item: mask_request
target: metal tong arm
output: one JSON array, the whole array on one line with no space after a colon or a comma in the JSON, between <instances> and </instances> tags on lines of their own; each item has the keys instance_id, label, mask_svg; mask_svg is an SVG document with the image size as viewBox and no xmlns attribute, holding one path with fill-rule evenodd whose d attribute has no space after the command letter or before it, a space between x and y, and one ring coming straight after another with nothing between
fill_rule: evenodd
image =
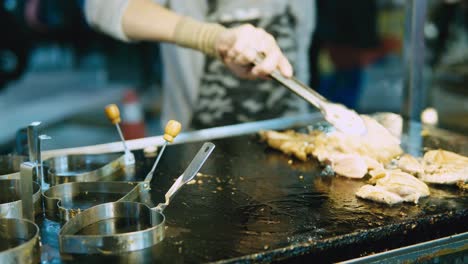
<instances>
[{"instance_id":1,"label":"metal tong arm","mask_svg":"<svg viewBox=\"0 0 468 264\"><path fill-rule=\"evenodd\" d=\"M282 75L278 70L274 70L270 75L272 78L284 86L316 107L323 112L325 109L324 104L328 103L327 99L311 88L301 82L294 77L288 78ZM260 64L263 60L262 55L259 53L255 59L254 64L256 65Z\"/></svg>"},{"instance_id":2,"label":"metal tong arm","mask_svg":"<svg viewBox=\"0 0 468 264\"><path fill-rule=\"evenodd\" d=\"M188 182L194 179L199 171L214 149L215 145L209 142L203 145L191 162L184 172L180 175L165 195L165 202L157 205L155 209L161 212L168 206L171 200L174 196L180 189L184 185Z\"/></svg>"}]
</instances>

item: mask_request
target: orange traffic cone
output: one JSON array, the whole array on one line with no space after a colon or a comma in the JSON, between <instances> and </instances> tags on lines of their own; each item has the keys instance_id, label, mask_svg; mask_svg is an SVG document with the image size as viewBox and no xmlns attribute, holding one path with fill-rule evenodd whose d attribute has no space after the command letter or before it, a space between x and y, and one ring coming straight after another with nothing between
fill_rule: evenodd
<instances>
[{"instance_id":1,"label":"orange traffic cone","mask_svg":"<svg viewBox=\"0 0 468 264\"><path fill-rule=\"evenodd\" d=\"M125 92L123 101L122 110L122 120L121 125L124 136L127 140L131 139L135 139L145 137L145 127L143 109L138 97L134 90L129 90Z\"/></svg>"}]
</instances>

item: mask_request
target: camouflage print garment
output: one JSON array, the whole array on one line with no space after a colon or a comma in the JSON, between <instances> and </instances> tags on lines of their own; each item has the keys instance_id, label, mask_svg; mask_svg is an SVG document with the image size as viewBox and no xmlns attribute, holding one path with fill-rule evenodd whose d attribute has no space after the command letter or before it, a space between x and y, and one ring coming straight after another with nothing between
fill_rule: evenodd
<instances>
[{"instance_id":1,"label":"camouflage print garment","mask_svg":"<svg viewBox=\"0 0 468 264\"><path fill-rule=\"evenodd\" d=\"M219 61L211 58L206 61L199 89L199 95L192 121L191 127L195 129L233 124L237 123L268 119L303 112L306 107L304 101L279 84L271 80L242 80L235 76ZM248 21L242 21L242 23L250 23L263 28L275 37L280 47L293 65L297 54L297 41L293 30L296 25L296 19L287 8L285 14L273 16L267 19L259 19ZM227 27L237 26L241 23L223 23Z\"/></svg>"}]
</instances>

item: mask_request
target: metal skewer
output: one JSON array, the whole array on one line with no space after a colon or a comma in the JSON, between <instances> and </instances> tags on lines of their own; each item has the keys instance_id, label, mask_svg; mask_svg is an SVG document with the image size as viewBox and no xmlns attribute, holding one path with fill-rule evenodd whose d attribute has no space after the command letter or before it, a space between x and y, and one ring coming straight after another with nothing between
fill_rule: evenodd
<instances>
[{"instance_id":1,"label":"metal skewer","mask_svg":"<svg viewBox=\"0 0 468 264\"><path fill-rule=\"evenodd\" d=\"M130 164L134 163L135 161L134 155L131 153L127 145L124 137L119 124L120 124L121 120L120 113L118 106L115 104L110 104L106 106L105 111L107 117L111 122L111 123L115 125L123 145L126 158L126 161Z\"/></svg>"},{"instance_id":2,"label":"metal skewer","mask_svg":"<svg viewBox=\"0 0 468 264\"><path fill-rule=\"evenodd\" d=\"M122 132L119 124L121 121L120 112L118 106L115 104L110 104L106 106L105 111L107 117L111 122L111 123L115 125L119 134L120 138L122 142L126 153L130 152L126 144L126 142Z\"/></svg>"},{"instance_id":3,"label":"metal skewer","mask_svg":"<svg viewBox=\"0 0 468 264\"><path fill-rule=\"evenodd\" d=\"M165 149L168 144L168 143L172 143L176 136L180 133L181 129L181 124L177 121L173 120L169 120L165 127L164 133L163 137L165 141L159 152L157 157L150 171L147 175L145 181L151 181L152 178L155 170Z\"/></svg>"}]
</instances>

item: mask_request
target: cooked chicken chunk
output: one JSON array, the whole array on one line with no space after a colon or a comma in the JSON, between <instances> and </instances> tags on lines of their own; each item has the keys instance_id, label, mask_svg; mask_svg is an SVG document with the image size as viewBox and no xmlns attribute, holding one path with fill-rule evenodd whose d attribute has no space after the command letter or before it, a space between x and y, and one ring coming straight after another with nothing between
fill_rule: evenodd
<instances>
[{"instance_id":1,"label":"cooked chicken chunk","mask_svg":"<svg viewBox=\"0 0 468 264\"><path fill-rule=\"evenodd\" d=\"M397 170L390 170L392 171L387 171L383 177L380 173L378 178L375 182L376 186L369 185L365 185L356 192L356 196L365 199L373 200L374 201L389 204L393 204L403 202L409 202L418 203L419 198L427 196L431 193L427 185L410 174Z\"/></svg>"},{"instance_id":2,"label":"cooked chicken chunk","mask_svg":"<svg viewBox=\"0 0 468 264\"><path fill-rule=\"evenodd\" d=\"M403 202L403 198L398 195L394 193L388 191L384 188L378 186L368 185L364 185L356 192L356 196L365 199L371 200L376 202L383 203L391 205Z\"/></svg>"},{"instance_id":3,"label":"cooked chicken chunk","mask_svg":"<svg viewBox=\"0 0 468 264\"><path fill-rule=\"evenodd\" d=\"M393 135L398 138L401 138L402 133L403 129L403 119L400 115L392 113L375 113L377 114L372 114L372 118L379 122L382 125Z\"/></svg>"},{"instance_id":4,"label":"cooked chicken chunk","mask_svg":"<svg viewBox=\"0 0 468 264\"><path fill-rule=\"evenodd\" d=\"M452 152L440 149L438 150L433 150L429 151L424 154L424 160L426 163L439 164L443 165L444 164L449 164L466 166L468 163L468 157L463 156Z\"/></svg>"},{"instance_id":5,"label":"cooked chicken chunk","mask_svg":"<svg viewBox=\"0 0 468 264\"><path fill-rule=\"evenodd\" d=\"M343 176L354 178L361 178L365 176L370 169L374 169L383 168L382 163L387 163L393 158L401 154L402 150L399 145L399 139L395 138L386 128L373 119L367 116L361 116L366 124L367 132L366 136L359 136L346 134L339 131L335 131L327 134L321 131L314 131L310 134L303 134L292 131L281 132L271 131L264 131L260 133L261 137L268 143L268 145L287 154L293 155L301 160L306 160L308 155L316 157L320 162L330 164L336 173Z\"/></svg>"},{"instance_id":6,"label":"cooked chicken chunk","mask_svg":"<svg viewBox=\"0 0 468 264\"><path fill-rule=\"evenodd\" d=\"M277 149L288 155L293 155L299 159L304 161L307 160L307 156L311 154L314 148L314 136L306 134L298 133L292 130L289 130L284 132L268 131L260 131L260 135L263 141L264 139L270 147Z\"/></svg>"},{"instance_id":7,"label":"cooked chicken chunk","mask_svg":"<svg viewBox=\"0 0 468 264\"><path fill-rule=\"evenodd\" d=\"M386 163L403 152L399 144L399 140L392 135L381 125L378 122L367 116L363 115L362 117L367 127L367 134L364 136L358 136L345 134L337 131L329 134L322 133L316 136L314 154L320 161L329 160L333 161L334 155L345 154L355 154L372 158L381 163Z\"/></svg>"},{"instance_id":8,"label":"cooked chicken chunk","mask_svg":"<svg viewBox=\"0 0 468 264\"><path fill-rule=\"evenodd\" d=\"M397 162L398 166L402 171L415 175L421 175L424 171L422 164L414 157L408 154L403 154Z\"/></svg>"},{"instance_id":9,"label":"cooked chicken chunk","mask_svg":"<svg viewBox=\"0 0 468 264\"><path fill-rule=\"evenodd\" d=\"M431 174L427 172L420 176L420 179L427 183L452 185L457 183L458 182L467 182L468 180L468 167L456 170L440 168L435 169Z\"/></svg>"},{"instance_id":10,"label":"cooked chicken chunk","mask_svg":"<svg viewBox=\"0 0 468 264\"><path fill-rule=\"evenodd\" d=\"M441 184L455 184L460 181L464 182L468 182L468 158L449 151L441 150L433 150L425 153L423 160L424 173L419 176L421 180L428 183Z\"/></svg>"},{"instance_id":11,"label":"cooked chicken chunk","mask_svg":"<svg viewBox=\"0 0 468 264\"><path fill-rule=\"evenodd\" d=\"M456 184L460 189L460 190L464 191L468 190L468 184L462 181L458 181Z\"/></svg>"},{"instance_id":12,"label":"cooked chicken chunk","mask_svg":"<svg viewBox=\"0 0 468 264\"><path fill-rule=\"evenodd\" d=\"M333 170L338 174L344 176L352 178L363 178L367 173L368 167L365 161L360 155L345 154L338 157L333 161L332 166Z\"/></svg>"},{"instance_id":13,"label":"cooked chicken chunk","mask_svg":"<svg viewBox=\"0 0 468 264\"><path fill-rule=\"evenodd\" d=\"M401 196L404 200L404 201L417 203L420 197L424 197L429 195L430 193L428 186L426 184L415 177L407 173L397 170L391 170L387 175L387 176L382 178L377 181L376 185L383 187L388 190Z\"/></svg>"}]
</instances>

